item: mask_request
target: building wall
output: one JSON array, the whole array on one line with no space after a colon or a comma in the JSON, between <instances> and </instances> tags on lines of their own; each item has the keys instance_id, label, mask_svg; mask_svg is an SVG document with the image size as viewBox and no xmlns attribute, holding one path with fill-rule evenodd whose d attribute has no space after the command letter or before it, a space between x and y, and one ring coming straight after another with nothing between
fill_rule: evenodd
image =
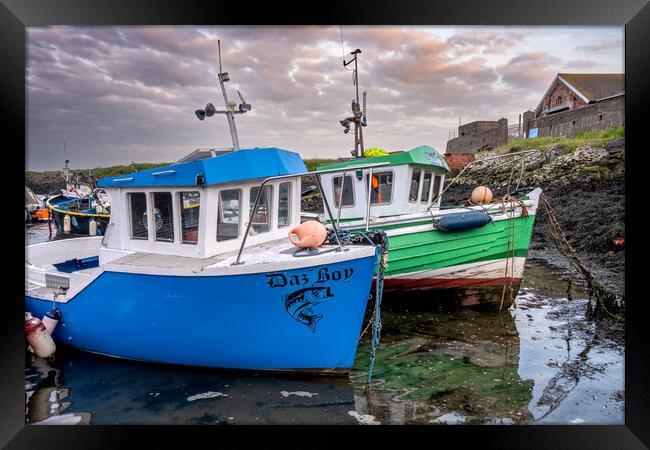
<instances>
[{"instance_id":1,"label":"building wall","mask_svg":"<svg viewBox=\"0 0 650 450\"><path fill-rule=\"evenodd\" d=\"M544 117L546 109L555 107L558 97L562 97L562 104L570 102L570 108L577 108L586 104L585 102L572 91L563 83L557 80L554 85L542 101L541 106L537 113L536 118Z\"/></svg>"},{"instance_id":2,"label":"building wall","mask_svg":"<svg viewBox=\"0 0 650 450\"><path fill-rule=\"evenodd\" d=\"M538 137L545 136L571 136L585 131L605 129L622 125L625 123L625 100L624 96L618 97L561 112L530 120L529 122L524 121L524 128L527 136L530 129L538 128Z\"/></svg>"},{"instance_id":3,"label":"building wall","mask_svg":"<svg viewBox=\"0 0 650 450\"><path fill-rule=\"evenodd\" d=\"M475 156L473 152L468 154L445 154L445 159L448 165L451 170L457 170L461 169L466 165L475 160Z\"/></svg>"},{"instance_id":4,"label":"building wall","mask_svg":"<svg viewBox=\"0 0 650 450\"><path fill-rule=\"evenodd\" d=\"M479 121L470 123L459 127L459 137L449 140L446 147L445 154L464 154L473 153L481 149L488 148L493 148L507 143L508 131L507 119L503 118L498 121ZM468 131L472 131L472 133L467 135Z\"/></svg>"},{"instance_id":5,"label":"building wall","mask_svg":"<svg viewBox=\"0 0 650 450\"><path fill-rule=\"evenodd\" d=\"M458 127L458 136L464 136L477 133L482 132L493 130L499 128L499 121L475 121Z\"/></svg>"}]
</instances>

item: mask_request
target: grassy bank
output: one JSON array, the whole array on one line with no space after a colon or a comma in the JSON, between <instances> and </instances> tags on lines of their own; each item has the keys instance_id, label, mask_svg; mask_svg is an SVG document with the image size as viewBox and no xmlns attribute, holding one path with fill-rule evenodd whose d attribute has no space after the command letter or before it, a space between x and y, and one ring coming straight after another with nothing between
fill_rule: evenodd
<instances>
[{"instance_id":1,"label":"grassy bank","mask_svg":"<svg viewBox=\"0 0 650 450\"><path fill-rule=\"evenodd\" d=\"M538 149L545 150L553 146L563 146L566 152L574 152L578 147L587 146L602 146L614 139L625 137L625 126L620 126L604 130L583 132L575 136L567 137L546 136L542 137L527 139L517 139L507 144L497 147L489 152L495 152L499 154L504 154L516 151L532 149ZM487 152L478 152L479 155Z\"/></svg>"}]
</instances>

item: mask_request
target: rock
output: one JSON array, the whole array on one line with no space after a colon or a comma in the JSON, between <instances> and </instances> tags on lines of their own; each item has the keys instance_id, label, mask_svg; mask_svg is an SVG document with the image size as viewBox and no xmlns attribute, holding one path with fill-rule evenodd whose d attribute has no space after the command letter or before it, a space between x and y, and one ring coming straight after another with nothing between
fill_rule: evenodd
<instances>
[{"instance_id":1,"label":"rock","mask_svg":"<svg viewBox=\"0 0 650 450\"><path fill-rule=\"evenodd\" d=\"M558 146L554 146L544 153L544 157L545 161L547 164L552 162L558 158L561 154L562 150L562 148Z\"/></svg>"},{"instance_id":2,"label":"rock","mask_svg":"<svg viewBox=\"0 0 650 450\"><path fill-rule=\"evenodd\" d=\"M618 153L622 152L625 146L625 138L621 138L611 141L607 142L605 145L605 150L609 153Z\"/></svg>"}]
</instances>

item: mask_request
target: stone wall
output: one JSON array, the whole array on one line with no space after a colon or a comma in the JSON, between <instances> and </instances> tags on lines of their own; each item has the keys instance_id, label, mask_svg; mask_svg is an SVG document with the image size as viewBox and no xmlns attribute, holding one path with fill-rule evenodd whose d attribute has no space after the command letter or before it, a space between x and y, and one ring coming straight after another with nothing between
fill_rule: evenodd
<instances>
[{"instance_id":1,"label":"stone wall","mask_svg":"<svg viewBox=\"0 0 650 450\"><path fill-rule=\"evenodd\" d=\"M449 140L446 147L445 154L463 154L474 153L479 150L493 148L507 143L508 131L507 119L503 118L498 121L479 121L470 123L459 127L459 137Z\"/></svg>"},{"instance_id":2,"label":"stone wall","mask_svg":"<svg viewBox=\"0 0 650 450\"><path fill-rule=\"evenodd\" d=\"M570 136L578 134L585 131L606 129L618 126L624 125L625 121L625 96L621 96L580 107L534 119L524 123L525 136L528 136L529 129L538 128L538 137L547 136Z\"/></svg>"}]
</instances>

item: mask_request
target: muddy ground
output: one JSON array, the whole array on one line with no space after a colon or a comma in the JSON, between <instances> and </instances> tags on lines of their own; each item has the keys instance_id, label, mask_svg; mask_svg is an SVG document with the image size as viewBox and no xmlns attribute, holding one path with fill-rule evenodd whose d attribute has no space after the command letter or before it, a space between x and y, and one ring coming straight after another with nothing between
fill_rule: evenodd
<instances>
[{"instance_id":1,"label":"muddy ground","mask_svg":"<svg viewBox=\"0 0 650 450\"><path fill-rule=\"evenodd\" d=\"M566 185L544 184L540 185L556 215L559 223L569 242L585 265L610 289L624 293L625 261L625 252L624 245L616 245L613 241L625 238L625 184L623 179L611 180L587 180ZM529 257L542 260L572 273L578 282L582 282L578 274L564 257L558 253L548 235L548 227L541 214L538 214L530 246ZM474 185L454 185L444 193L443 206L459 205L469 198ZM522 194L537 186L519 188ZM503 194L502 190L495 189L496 196Z\"/></svg>"}]
</instances>

